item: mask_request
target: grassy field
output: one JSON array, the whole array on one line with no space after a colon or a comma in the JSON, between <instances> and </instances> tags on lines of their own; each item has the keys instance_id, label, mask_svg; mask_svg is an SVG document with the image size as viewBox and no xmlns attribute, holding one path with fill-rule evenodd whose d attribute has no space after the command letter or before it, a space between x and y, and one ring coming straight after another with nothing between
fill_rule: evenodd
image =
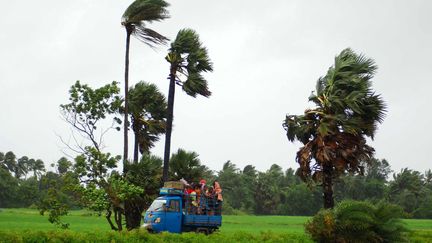
<instances>
[{"instance_id":1,"label":"grassy field","mask_svg":"<svg viewBox=\"0 0 432 243\"><path fill-rule=\"evenodd\" d=\"M279 235L288 234L295 238L308 239L304 231L303 225L310 217L280 216L223 216L223 225L220 230L220 234L225 235L236 235L241 238L241 234L250 235L281 234ZM47 216L41 216L37 210L27 209L0 209L0 230L5 230L17 232L32 230L33 231L45 231L56 230L56 227L48 222ZM81 210L79 211L73 211L67 216L62 219L70 225L70 231L77 232L109 232L110 230L105 218L93 215L91 212ZM410 236L413 242L432 242L432 220L421 220L407 219L403 220L411 231Z\"/></svg>"}]
</instances>

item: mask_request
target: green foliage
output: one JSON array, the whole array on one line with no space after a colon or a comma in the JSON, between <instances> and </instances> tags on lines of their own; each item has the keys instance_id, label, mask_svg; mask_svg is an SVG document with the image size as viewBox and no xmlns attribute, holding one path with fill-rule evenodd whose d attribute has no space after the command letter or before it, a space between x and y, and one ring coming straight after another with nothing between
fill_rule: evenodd
<instances>
[{"instance_id":1,"label":"green foliage","mask_svg":"<svg viewBox=\"0 0 432 243\"><path fill-rule=\"evenodd\" d=\"M113 192L121 202L129 199L135 198L144 193L144 189L140 187L130 183L122 178L118 176L111 176L108 182L110 185Z\"/></svg>"},{"instance_id":2,"label":"green foliage","mask_svg":"<svg viewBox=\"0 0 432 243\"><path fill-rule=\"evenodd\" d=\"M119 94L120 90L117 82L114 81L110 84L94 89L87 85L77 81L69 90L70 97L69 99L70 103L61 105L60 106L63 118L79 133L87 139L89 139L94 147L99 150L100 144L102 137L98 138L95 131L98 129L98 123L110 115L118 113L122 106L122 100ZM113 126L115 129L120 130L120 127L114 125L115 124L120 124L121 120L115 116L113 119ZM81 146L78 147L82 150Z\"/></svg>"},{"instance_id":3,"label":"green foliage","mask_svg":"<svg viewBox=\"0 0 432 243\"><path fill-rule=\"evenodd\" d=\"M67 159L68 158L62 157L57 161L57 163L56 164L58 172L58 173L62 175L66 173L70 170L72 166L72 162Z\"/></svg>"},{"instance_id":4,"label":"green foliage","mask_svg":"<svg viewBox=\"0 0 432 243\"><path fill-rule=\"evenodd\" d=\"M16 195L18 188L18 183L17 179L13 177L9 171L1 167L0 168L0 208L4 208L14 204L13 203L14 199L18 195Z\"/></svg>"},{"instance_id":5,"label":"green foliage","mask_svg":"<svg viewBox=\"0 0 432 243\"><path fill-rule=\"evenodd\" d=\"M26 231L24 235L18 234L15 232L0 231L0 238L11 242L120 242L191 242L195 243L206 242L310 242L309 239L302 235L284 233L262 232L259 234L254 234L241 232L230 234L225 234L215 233L211 235L198 234L194 233L174 234L165 233L157 234L151 234L143 230L132 230L134 231L120 233L110 232L88 232L84 233L80 232L62 231L64 232L54 231L43 232L39 231Z\"/></svg>"},{"instance_id":6,"label":"green foliage","mask_svg":"<svg viewBox=\"0 0 432 243\"><path fill-rule=\"evenodd\" d=\"M162 159L157 156L149 154L144 154L139 162L140 163L128 163L126 164L128 171L126 176L126 180L133 185L137 186L143 190L139 195L135 199L140 201L141 209L142 210L146 207L150 206L151 203L158 195L161 183L162 171Z\"/></svg>"},{"instance_id":7,"label":"green foliage","mask_svg":"<svg viewBox=\"0 0 432 243\"><path fill-rule=\"evenodd\" d=\"M54 224L63 229L67 229L69 226L69 224L62 221L60 217L63 216L67 215L68 211L68 206L63 203L60 202L58 192L55 185L53 184L56 182L52 182L52 187L48 189L48 193L46 195L39 204L38 209L39 207L40 213L42 216L47 211L49 212L48 221L53 224Z\"/></svg>"},{"instance_id":8,"label":"green foliage","mask_svg":"<svg viewBox=\"0 0 432 243\"><path fill-rule=\"evenodd\" d=\"M194 30L188 29L183 29L178 32L176 39L172 42L166 59L171 65L171 70L175 70L170 74L176 76L176 83L182 85L182 89L190 96L194 97L198 94L207 97L211 95L211 93L208 88L207 82L201 74L203 72L209 72L213 71L212 63L208 55L208 52L199 39L198 35ZM186 81L181 81L177 73L186 77Z\"/></svg>"},{"instance_id":9,"label":"green foliage","mask_svg":"<svg viewBox=\"0 0 432 243\"><path fill-rule=\"evenodd\" d=\"M197 236L196 241L204 242L206 241L243 242L263 240L271 241L294 242L312 242L309 236L305 235L304 228L304 223L311 218L307 217L277 216L236 216L224 215L221 230L215 235L206 236L188 233L180 235L176 234L149 234L149 237L153 237L170 242L176 241L185 242L194 242L191 237ZM78 241L85 242L85 235L97 235L100 239L104 239L110 235L110 237L127 237L130 241L129 233L125 232L121 234L111 231L105 221L105 217L100 217L83 210L76 211L72 210L68 215L64 216L65 221L70 222L70 230L55 231L58 233L50 233L56 228L46 220L47 216L40 216L36 210L22 209L3 209L0 213L0 242L18 242L25 235L41 235L51 235L53 243L58 238L53 236L54 234L66 236L70 234ZM410 242L429 242L432 235L432 220L411 220L403 220L411 231L409 235ZM73 242L73 240L65 240L61 242ZM92 242L97 241L94 239L87 241ZM8 239L17 239L10 241ZM120 241L116 238L116 242Z\"/></svg>"},{"instance_id":10,"label":"green foliage","mask_svg":"<svg viewBox=\"0 0 432 243\"><path fill-rule=\"evenodd\" d=\"M112 157L110 153L102 153L97 149L93 147L85 147L85 153L78 155L75 159L74 170L76 174L80 177L95 183L99 183L107 180L109 175L109 170L117 167L117 163L122 158L119 156Z\"/></svg>"},{"instance_id":11,"label":"green foliage","mask_svg":"<svg viewBox=\"0 0 432 243\"><path fill-rule=\"evenodd\" d=\"M89 209L97 212L100 214L104 211L110 208L110 202L105 190L96 186L95 183L90 183L85 187L83 187L79 185L76 186L75 191L79 192L82 196L81 198L81 202L83 206Z\"/></svg>"},{"instance_id":12,"label":"green foliage","mask_svg":"<svg viewBox=\"0 0 432 243\"><path fill-rule=\"evenodd\" d=\"M122 24L126 29L128 34L132 34L141 41L152 47L156 44L164 44L168 39L155 31L146 27L146 23L150 23L156 21L161 21L170 17L166 8L170 5L166 1L162 0L136 0L127 8L122 17Z\"/></svg>"},{"instance_id":13,"label":"green foliage","mask_svg":"<svg viewBox=\"0 0 432 243\"><path fill-rule=\"evenodd\" d=\"M156 85L147 83L143 81L141 81L131 88L130 87L128 99L129 99L128 106L129 111L132 117L132 126L135 136L135 142L134 161L138 162L138 149L141 154L145 153L149 153L149 149L153 147L155 142L159 141L159 136L165 132L165 122L167 111L167 105L165 97L158 89Z\"/></svg>"},{"instance_id":14,"label":"green foliage","mask_svg":"<svg viewBox=\"0 0 432 243\"><path fill-rule=\"evenodd\" d=\"M407 229L400 219L403 213L402 209L398 206L382 202L376 205L367 202L349 201L343 201L333 209L322 210L309 221L306 225L306 230L315 241L324 242L401 242L406 241L406 235Z\"/></svg>"},{"instance_id":15,"label":"green foliage","mask_svg":"<svg viewBox=\"0 0 432 243\"><path fill-rule=\"evenodd\" d=\"M400 170L401 172L393 175L394 180L390 183L389 188L389 196L391 202L397 203L403 207L405 211L411 214L418 208L421 203L421 199L427 197L429 190L425 188L423 191L424 177L420 172L411 170L412 169L405 168Z\"/></svg>"},{"instance_id":16,"label":"green foliage","mask_svg":"<svg viewBox=\"0 0 432 243\"><path fill-rule=\"evenodd\" d=\"M198 157L200 156L195 152L190 152L183 149L179 149L176 153L172 154L170 161L170 166L169 170L171 179L176 180L182 179L182 178L191 183L192 182L198 183L201 179L206 178L210 184L210 178L206 175L211 174L210 169L203 165Z\"/></svg>"},{"instance_id":17,"label":"green foliage","mask_svg":"<svg viewBox=\"0 0 432 243\"><path fill-rule=\"evenodd\" d=\"M94 89L85 84L81 84L80 81L77 81L69 90L70 97L69 99L71 103L62 105L59 105L63 111L78 114L76 119L82 122L91 121L92 128L96 130L96 122L105 118L109 114L113 114L118 112L122 104L122 99L116 94L119 94L120 90L117 82L113 81L112 83L96 89Z\"/></svg>"},{"instance_id":18,"label":"green foliage","mask_svg":"<svg viewBox=\"0 0 432 243\"><path fill-rule=\"evenodd\" d=\"M316 93L312 93L308 98L317 106L312 109L306 109L303 115L287 115L283 126L286 131L288 140L292 142L296 140L302 142L304 146L298 150L296 160L300 167L298 175L306 182L310 183L315 182L322 184L324 196L324 206L328 208L334 205L332 186L333 186L333 179L347 172L363 174L363 167L361 163L372 158L374 149L367 144L366 137L373 138L377 129L377 125L383 121L386 110L385 104L381 97L372 90L372 79L377 68L373 60L357 54L348 48L344 50L335 58L335 62L324 77L319 78L316 84Z\"/></svg>"}]
</instances>

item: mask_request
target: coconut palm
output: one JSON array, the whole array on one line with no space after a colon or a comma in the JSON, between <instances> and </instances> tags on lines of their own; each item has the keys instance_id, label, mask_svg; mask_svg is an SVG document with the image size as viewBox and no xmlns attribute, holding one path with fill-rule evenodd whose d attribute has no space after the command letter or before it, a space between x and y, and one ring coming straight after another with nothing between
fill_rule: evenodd
<instances>
[{"instance_id":1,"label":"coconut palm","mask_svg":"<svg viewBox=\"0 0 432 243\"><path fill-rule=\"evenodd\" d=\"M188 29L183 29L178 32L175 42L172 42L166 59L170 64L170 70L169 79L170 81L168 99L168 111L166 133L163 172L163 180L168 181L169 162L171 139L175 90L175 84L179 85L189 95L193 97L200 95L208 98L211 94L208 88L207 82L202 75L202 72L207 72L212 71L212 64L209 58L207 50L200 41L198 35L194 30Z\"/></svg>"},{"instance_id":2,"label":"coconut palm","mask_svg":"<svg viewBox=\"0 0 432 243\"><path fill-rule=\"evenodd\" d=\"M125 97L124 120L124 151L123 158L124 162L127 161L128 155L128 99L128 89L129 85L128 81L129 75L129 56L130 36L132 35L153 48L155 45L164 44L168 39L162 35L151 29L147 28L146 24L151 22L164 20L169 17L168 12L166 8L169 4L163 0L135 0L125 11L122 17L122 24L126 30L126 44L125 67Z\"/></svg>"},{"instance_id":3,"label":"coconut palm","mask_svg":"<svg viewBox=\"0 0 432 243\"><path fill-rule=\"evenodd\" d=\"M345 49L336 57L334 66L330 67L326 75L317 80L316 93L312 93L309 99L317 106L312 109L306 109L303 115L287 115L283 125L287 132L288 141L300 141L305 145L298 150L296 160L300 166L297 174L305 181L322 183L325 208L333 208L334 204L333 195L333 179L346 172L357 173L363 173L363 168L360 162L369 160L375 150L366 143L366 137L374 138L378 123L382 122L385 115L385 105L380 95L376 95L371 88L371 81L377 68L373 60L357 54L350 49Z\"/></svg>"},{"instance_id":4,"label":"coconut palm","mask_svg":"<svg viewBox=\"0 0 432 243\"><path fill-rule=\"evenodd\" d=\"M165 132L166 107L167 107L165 96L159 91L156 85L147 83L142 80L129 90L129 109L132 119L132 128L135 134L134 151L134 162L138 163L138 150L141 154L150 152L149 151L159 139L159 135Z\"/></svg>"}]
</instances>

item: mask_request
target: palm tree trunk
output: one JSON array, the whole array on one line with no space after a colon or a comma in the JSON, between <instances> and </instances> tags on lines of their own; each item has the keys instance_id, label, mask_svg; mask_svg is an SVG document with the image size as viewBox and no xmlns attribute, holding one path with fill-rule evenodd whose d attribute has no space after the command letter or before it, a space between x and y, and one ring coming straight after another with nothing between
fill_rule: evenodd
<instances>
[{"instance_id":1,"label":"palm tree trunk","mask_svg":"<svg viewBox=\"0 0 432 243\"><path fill-rule=\"evenodd\" d=\"M323 168L323 185L322 183L323 190L323 194L324 208L327 209L332 209L334 206L333 189L332 166L330 165L324 165Z\"/></svg>"},{"instance_id":2,"label":"palm tree trunk","mask_svg":"<svg viewBox=\"0 0 432 243\"><path fill-rule=\"evenodd\" d=\"M167 106L168 112L167 117L165 147L164 155L163 176L163 180L164 182L168 181L169 163L170 155L171 135L172 131L173 115L174 100L175 94L175 80L176 68L174 64L171 64L170 73L170 81L168 97L168 108Z\"/></svg>"},{"instance_id":3,"label":"palm tree trunk","mask_svg":"<svg viewBox=\"0 0 432 243\"><path fill-rule=\"evenodd\" d=\"M137 133L135 133L134 144L134 155L133 159L134 163L138 163L138 137Z\"/></svg>"},{"instance_id":4,"label":"palm tree trunk","mask_svg":"<svg viewBox=\"0 0 432 243\"><path fill-rule=\"evenodd\" d=\"M132 30L130 25L126 25L126 30L127 34L126 43L125 65L125 93L124 120L124 141L123 162L123 172L126 173L127 171L125 164L126 164L128 157L128 89L129 83L128 85L129 71L129 56L130 38Z\"/></svg>"}]
</instances>

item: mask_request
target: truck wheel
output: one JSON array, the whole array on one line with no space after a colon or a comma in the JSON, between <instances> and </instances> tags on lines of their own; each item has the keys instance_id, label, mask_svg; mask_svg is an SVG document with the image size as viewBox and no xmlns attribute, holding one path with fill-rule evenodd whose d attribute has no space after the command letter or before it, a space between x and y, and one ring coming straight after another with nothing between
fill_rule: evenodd
<instances>
[{"instance_id":1,"label":"truck wheel","mask_svg":"<svg viewBox=\"0 0 432 243\"><path fill-rule=\"evenodd\" d=\"M207 235L209 234L209 229L205 228L197 228L196 231L196 233L203 233Z\"/></svg>"}]
</instances>

